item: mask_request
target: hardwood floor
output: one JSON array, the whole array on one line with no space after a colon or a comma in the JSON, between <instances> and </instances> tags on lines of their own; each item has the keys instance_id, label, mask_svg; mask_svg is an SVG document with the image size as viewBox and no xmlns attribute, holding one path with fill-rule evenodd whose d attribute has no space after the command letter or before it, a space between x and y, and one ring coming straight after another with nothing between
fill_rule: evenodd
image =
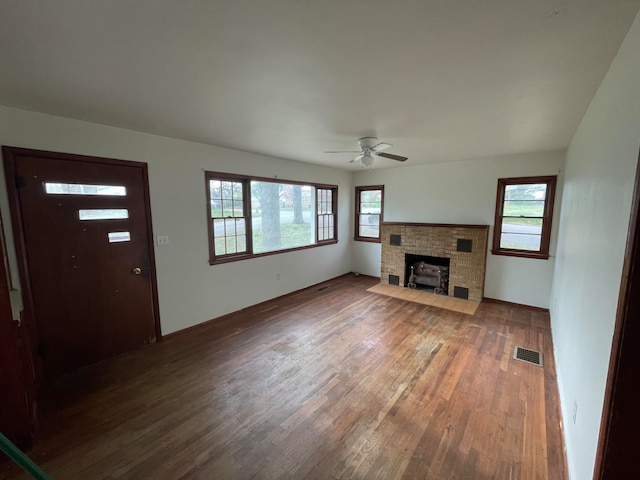
<instances>
[{"instance_id":1,"label":"hardwood floor","mask_svg":"<svg viewBox=\"0 0 640 480\"><path fill-rule=\"evenodd\" d=\"M482 303L473 316L366 292L378 279L346 276L239 312L167 339L163 342L60 378L45 394L39 435L31 457L56 479L349 479L552 479L566 479L556 383L548 316L541 312L493 303ZM515 344L544 352L544 369L512 359ZM13 468L0 473L6 479L27 478Z\"/></svg>"}]
</instances>

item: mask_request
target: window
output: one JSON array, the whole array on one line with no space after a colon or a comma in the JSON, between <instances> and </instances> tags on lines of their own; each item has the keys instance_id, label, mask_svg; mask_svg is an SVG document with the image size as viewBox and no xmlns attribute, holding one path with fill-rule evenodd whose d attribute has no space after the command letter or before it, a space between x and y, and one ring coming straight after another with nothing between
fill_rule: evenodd
<instances>
[{"instance_id":1,"label":"window","mask_svg":"<svg viewBox=\"0 0 640 480\"><path fill-rule=\"evenodd\" d=\"M206 172L208 199L208 221L211 264L221 263L285 251L313 247L337 242L336 214L337 208L337 186L282 181L214 172Z\"/></svg>"},{"instance_id":2,"label":"window","mask_svg":"<svg viewBox=\"0 0 640 480\"><path fill-rule=\"evenodd\" d=\"M364 186L362 187L356 187L355 218L354 240L363 241L380 243L380 225L383 213L384 186Z\"/></svg>"},{"instance_id":3,"label":"window","mask_svg":"<svg viewBox=\"0 0 640 480\"><path fill-rule=\"evenodd\" d=\"M77 195L110 196L126 196L126 186L115 186L95 185L79 184L57 183L46 182L44 185L46 194L61 195Z\"/></svg>"},{"instance_id":4,"label":"window","mask_svg":"<svg viewBox=\"0 0 640 480\"><path fill-rule=\"evenodd\" d=\"M127 242L131 241L131 237L130 232L126 231L121 231L123 232L108 232L108 237L109 243L114 243Z\"/></svg>"},{"instance_id":5,"label":"window","mask_svg":"<svg viewBox=\"0 0 640 480\"><path fill-rule=\"evenodd\" d=\"M247 213L245 208L246 186L242 181L220 178L222 179L209 179L209 202L211 230L214 244L214 250L218 256L244 254L248 252L247 233Z\"/></svg>"},{"instance_id":6,"label":"window","mask_svg":"<svg viewBox=\"0 0 640 480\"><path fill-rule=\"evenodd\" d=\"M335 214L333 206L334 204L334 192L332 189L318 188L316 193L317 201L317 235L318 241L323 241L335 239L335 231L334 226Z\"/></svg>"},{"instance_id":7,"label":"window","mask_svg":"<svg viewBox=\"0 0 640 480\"><path fill-rule=\"evenodd\" d=\"M498 179L498 185L493 245L492 254L549 259L549 248L556 180L556 176L516 178Z\"/></svg>"},{"instance_id":8,"label":"window","mask_svg":"<svg viewBox=\"0 0 640 480\"><path fill-rule=\"evenodd\" d=\"M128 209L81 209L77 212L79 213L79 218L81 221L92 220L104 220L125 219L129 219L129 213Z\"/></svg>"}]
</instances>

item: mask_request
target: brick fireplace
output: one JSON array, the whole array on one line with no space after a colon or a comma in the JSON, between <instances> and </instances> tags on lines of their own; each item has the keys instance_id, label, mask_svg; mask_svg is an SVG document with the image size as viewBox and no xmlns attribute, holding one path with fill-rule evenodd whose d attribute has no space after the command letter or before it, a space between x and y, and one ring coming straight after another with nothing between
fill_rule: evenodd
<instances>
[{"instance_id":1,"label":"brick fireplace","mask_svg":"<svg viewBox=\"0 0 640 480\"><path fill-rule=\"evenodd\" d=\"M449 284L448 295L480 302L483 298L489 225L479 225L438 224L382 222L381 229L382 256L381 261L381 283L406 286L406 255L412 256L438 257L449 259Z\"/></svg>"}]
</instances>

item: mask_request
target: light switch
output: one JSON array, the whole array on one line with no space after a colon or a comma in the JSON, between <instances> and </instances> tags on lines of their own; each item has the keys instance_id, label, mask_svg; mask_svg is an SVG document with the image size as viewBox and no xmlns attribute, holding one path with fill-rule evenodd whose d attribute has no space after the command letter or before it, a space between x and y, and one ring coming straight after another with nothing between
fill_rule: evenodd
<instances>
[{"instance_id":1,"label":"light switch","mask_svg":"<svg viewBox=\"0 0 640 480\"><path fill-rule=\"evenodd\" d=\"M157 235L156 239L157 241L157 245L159 246L163 246L170 245L169 236L167 235Z\"/></svg>"}]
</instances>

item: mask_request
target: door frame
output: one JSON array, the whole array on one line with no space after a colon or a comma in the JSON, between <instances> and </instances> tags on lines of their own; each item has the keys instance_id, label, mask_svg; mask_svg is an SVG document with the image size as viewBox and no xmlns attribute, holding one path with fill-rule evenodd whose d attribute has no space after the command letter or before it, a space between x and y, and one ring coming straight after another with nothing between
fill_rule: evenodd
<instances>
[{"instance_id":1,"label":"door frame","mask_svg":"<svg viewBox=\"0 0 640 480\"><path fill-rule=\"evenodd\" d=\"M0 262L0 385L2 393L0 397L0 431L12 441L20 449L27 450L32 447L34 429L33 386L32 369L27 358L30 354L26 349L27 342L24 337L25 330L19 317L15 319L10 297L11 284L7 265L4 260ZM0 237L2 254L5 255L4 234L5 225L0 215ZM0 465L9 461L0 454Z\"/></svg>"},{"instance_id":2,"label":"door frame","mask_svg":"<svg viewBox=\"0 0 640 480\"><path fill-rule=\"evenodd\" d=\"M34 314L34 305L31 281L29 275L26 239L22 217L22 208L19 194L18 179L16 175L16 163L19 156L31 156L58 160L132 167L140 169L143 181L143 196L145 215L145 223L147 234L149 254L149 273L151 285L153 317L156 343L162 340L160 320L156 268L153 235L147 163L125 160L37 150L18 147L2 146L2 150L11 217L11 221L24 305L24 320L32 349L31 354L36 383L43 378L42 360L36 351L38 335Z\"/></svg>"},{"instance_id":3,"label":"door frame","mask_svg":"<svg viewBox=\"0 0 640 480\"><path fill-rule=\"evenodd\" d=\"M640 155L639 153L630 218L612 345L609 367L593 476L593 480L605 480L623 478L636 478L640 471L637 461L637 436L640 429L640 414L637 407L637 400L640 395L640 350L638 346L640 342Z\"/></svg>"}]
</instances>

